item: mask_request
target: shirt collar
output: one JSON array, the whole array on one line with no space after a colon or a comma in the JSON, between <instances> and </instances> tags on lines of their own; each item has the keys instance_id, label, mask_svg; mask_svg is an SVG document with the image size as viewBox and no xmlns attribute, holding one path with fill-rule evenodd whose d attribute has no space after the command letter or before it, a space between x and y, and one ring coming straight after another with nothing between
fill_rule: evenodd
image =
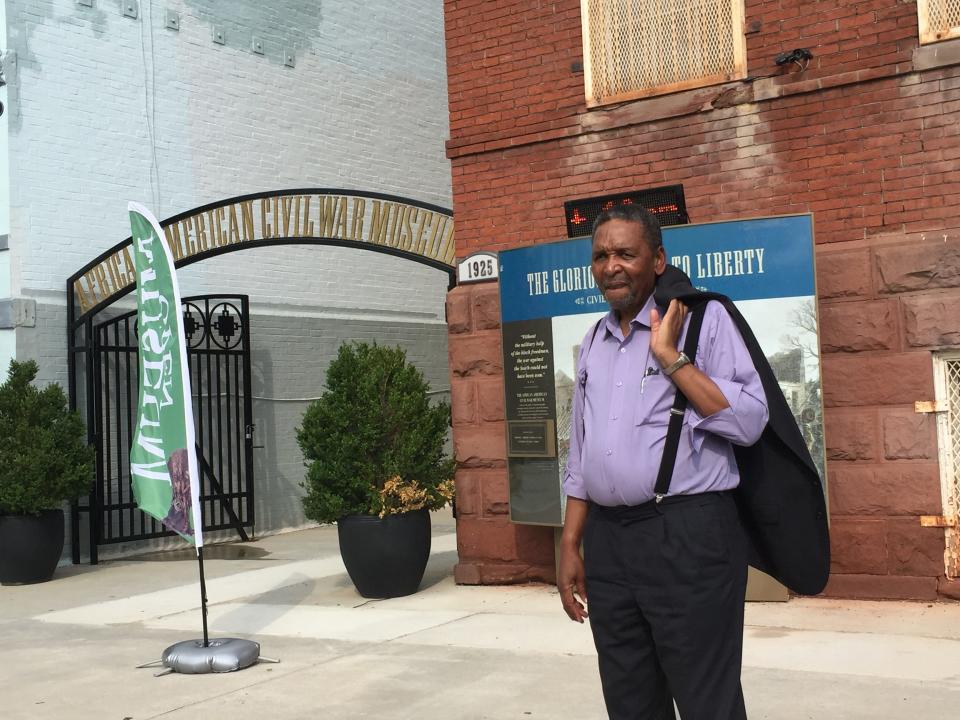
<instances>
[{"instance_id":1,"label":"shirt collar","mask_svg":"<svg viewBox=\"0 0 960 720\"><path fill-rule=\"evenodd\" d=\"M631 325L638 326L649 329L649 321L651 309L658 307L655 302L653 293L651 293L642 307L631 321ZM608 313L605 319L605 327L607 334L613 334L619 336L620 332L619 320L617 311L611 309ZM663 313L661 308L661 318Z\"/></svg>"}]
</instances>

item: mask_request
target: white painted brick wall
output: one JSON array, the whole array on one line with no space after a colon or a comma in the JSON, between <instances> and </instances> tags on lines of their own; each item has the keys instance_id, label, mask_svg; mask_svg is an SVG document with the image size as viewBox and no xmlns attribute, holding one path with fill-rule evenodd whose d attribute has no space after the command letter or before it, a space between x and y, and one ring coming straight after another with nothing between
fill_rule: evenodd
<instances>
[{"instance_id":1,"label":"white painted brick wall","mask_svg":"<svg viewBox=\"0 0 960 720\"><path fill-rule=\"evenodd\" d=\"M165 2L140 1L140 20L122 17L117 1L97 0L92 10L70 0L7 0L9 45L18 53L18 71L11 83L11 239L14 295L25 296L44 290L62 292L67 276L129 234L126 200L138 199L152 207L160 218L233 195L289 187L343 187L392 193L450 206L450 172L443 145L448 133L441 0L382 0L360 3L326 2L189 0ZM224 289L215 281L222 272L245 274L248 293L272 300L290 268L318 280L296 302L323 305L346 300L339 278L326 279L331 269L360 277L350 290L362 296L364 282L382 288L382 275L406 275L410 264L368 253L342 264L317 247L307 251L275 249L258 259L254 275L250 259L237 252L192 273L185 294ZM437 310L445 287L432 292L411 292L398 306ZM180 12L180 32L163 28L164 11L169 8ZM281 46L296 45L296 68L282 66ZM227 45L212 43L213 26L225 28ZM249 51L253 35L263 38L266 55ZM160 180L151 182L154 153ZM395 285L409 290L418 280Z\"/></svg>"},{"instance_id":2,"label":"white painted brick wall","mask_svg":"<svg viewBox=\"0 0 960 720\"><path fill-rule=\"evenodd\" d=\"M9 141L7 113L8 101L8 91L5 86L0 89L0 101L5 109L0 117L0 236L6 236L9 232L9 174L8 151ZM5 379L10 360L16 357L15 346L15 329L0 329L0 379ZM0 299L10 298L11 280L10 251L5 247L0 250ZM0 0L0 61L7 60L6 74L10 74L9 59L6 52L7 45L6 36L6 4Z\"/></svg>"},{"instance_id":3,"label":"white painted brick wall","mask_svg":"<svg viewBox=\"0 0 960 720\"><path fill-rule=\"evenodd\" d=\"M139 0L140 19L123 18L119 0L95 0L91 9L70 0L6 0L7 41L19 61L9 81L10 245L12 296L37 300L37 323L16 330L17 356L38 358L42 380L66 383L65 281L69 275L130 234L125 204L132 199L149 205L161 219L204 204L242 194L288 188L325 187L385 192L450 207L450 169L443 150L448 135L442 0L370 0L361 3L278 0ZM180 273L182 294L249 293L254 314L254 354L270 353L272 370L253 384L256 397L287 397L288 393L319 394L318 380L342 337L403 344L437 389L448 386L443 308L447 279L443 272L381 254L347 249L306 246L245 250L186 267ZM292 437L303 408L278 401L257 400L255 414L266 421L258 430L258 505L259 532L303 523L297 486L304 470ZM163 28L167 9L181 13L179 33ZM283 66L283 47L295 48L295 68ZM214 26L225 29L225 45L211 41ZM250 52L254 35L264 42L265 55Z\"/></svg>"}]
</instances>

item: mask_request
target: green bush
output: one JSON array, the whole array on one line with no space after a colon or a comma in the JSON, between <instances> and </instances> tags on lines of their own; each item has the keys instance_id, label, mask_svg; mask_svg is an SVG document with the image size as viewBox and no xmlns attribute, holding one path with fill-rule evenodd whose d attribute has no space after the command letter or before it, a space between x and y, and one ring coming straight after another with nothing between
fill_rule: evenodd
<instances>
[{"instance_id":1,"label":"green bush","mask_svg":"<svg viewBox=\"0 0 960 720\"><path fill-rule=\"evenodd\" d=\"M64 393L59 385L52 384L41 390L31 384L38 372L37 363L31 360L24 362L11 361L7 379L0 387L0 515L36 514L43 510L59 508L64 503L90 491L92 484L94 451L86 442L86 431L77 411L69 411Z\"/></svg>"},{"instance_id":2,"label":"green bush","mask_svg":"<svg viewBox=\"0 0 960 720\"><path fill-rule=\"evenodd\" d=\"M430 403L423 374L407 360L403 349L356 342L342 345L327 371L325 393L307 408L296 436L306 462L304 509L307 517L319 522L332 522L349 515L384 515L422 508L437 509L453 498L453 459L444 455L444 444L450 422L450 408L448 403Z\"/></svg>"}]
</instances>

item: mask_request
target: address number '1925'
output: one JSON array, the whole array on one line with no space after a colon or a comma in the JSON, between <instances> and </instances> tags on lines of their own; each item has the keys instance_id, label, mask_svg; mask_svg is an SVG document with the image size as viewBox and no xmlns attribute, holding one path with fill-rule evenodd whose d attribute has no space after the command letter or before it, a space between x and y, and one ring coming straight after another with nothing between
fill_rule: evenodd
<instances>
[{"instance_id":1,"label":"address number '1925'","mask_svg":"<svg viewBox=\"0 0 960 720\"><path fill-rule=\"evenodd\" d=\"M460 283L465 283L496 279L499 276L496 256L485 254L465 258L459 265L458 270L458 279Z\"/></svg>"}]
</instances>

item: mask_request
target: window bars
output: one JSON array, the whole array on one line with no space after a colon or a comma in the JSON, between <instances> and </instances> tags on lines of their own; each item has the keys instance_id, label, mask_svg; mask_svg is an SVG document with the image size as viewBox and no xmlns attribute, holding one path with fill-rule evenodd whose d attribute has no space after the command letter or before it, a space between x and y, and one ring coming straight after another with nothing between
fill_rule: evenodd
<instances>
[{"instance_id":1,"label":"window bars","mask_svg":"<svg viewBox=\"0 0 960 720\"><path fill-rule=\"evenodd\" d=\"M960 37L960 0L917 0L920 40L922 44L931 43Z\"/></svg>"},{"instance_id":2,"label":"window bars","mask_svg":"<svg viewBox=\"0 0 960 720\"><path fill-rule=\"evenodd\" d=\"M746 44L743 30L744 0L581 0L586 96L589 107L730 81L746 77Z\"/></svg>"},{"instance_id":3,"label":"window bars","mask_svg":"<svg viewBox=\"0 0 960 720\"><path fill-rule=\"evenodd\" d=\"M944 526L946 530L945 570L948 577L953 578L960 576L960 353L952 352L935 355L935 378L938 409L943 409L937 415Z\"/></svg>"}]
</instances>

